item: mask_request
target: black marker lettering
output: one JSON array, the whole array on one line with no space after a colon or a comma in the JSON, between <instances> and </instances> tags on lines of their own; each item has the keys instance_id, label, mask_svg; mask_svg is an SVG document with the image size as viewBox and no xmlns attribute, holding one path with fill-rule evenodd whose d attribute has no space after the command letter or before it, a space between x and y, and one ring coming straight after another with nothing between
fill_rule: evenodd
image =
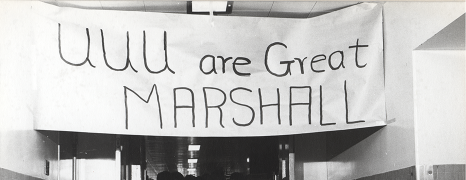
<instances>
[{"instance_id":1,"label":"black marker lettering","mask_svg":"<svg viewBox=\"0 0 466 180\"><path fill-rule=\"evenodd\" d=\"M289 119L290 127L292 124L292 106L299 105L307 105L308 107L308 123L311 124L311 113L312 95L312 88L309 86L291 86L290 89L289 107ZM309 91L309 96L308 103L293 103L292 100L292 90L294 89L308 89Z\"/></svg>"},{"instance_id":2,"label":"black marker lettering","mask_svg":"<svg viewBox=\"0 0 466 180\"><path fill-rule=\"evenodd\" d=\"M280 61L280 64L287 64L287 66L286 71L282 74L278 74L271 71L268 65L268 56L270 48L276 45L280 45L286 48L288 47L283 43L279 42L274 42L268 46L266 50L264 62L265 64L266 70L271 74L278 77L282 77L288 74L292 75L291 74L290 69L291 63L294 63L294 61Z\"/></svg>"},{"instance_id":3,"label":"black marker lettering","mask_svg":"<svg viewBox=\"0 0 466 180\"><path fill-rule=\"evenodd\" d=\"M344 61L344 56L343 51L336 51L332 53L329 57L328 61L329 67L333 70L337 70L341 67L345 68L343 61ZM339 53L341 55L341 59L340 64L336 67L333 66L331 62L332 58L333 55L337 53Z\"/></svg>"},{"instance_id":4,"label":"black marker lettering","mask_svg":"<svg viewBox=\"0 0 466 180\"><path fill-rule=\"evenodd\" d=\"M129 34L128 30L126 34L127 40L127 52L126 65L122 69L118 69L111 67L108 63L106 56L106 54L104 42L104 36L103 31L101 28L101 32L103 56L105 63L107 66L109 68L115 71L122 71L126 70L129 65L133 71L137 73L139 71L135 70L130 61L129 54L130 49L129 48Z\"/></svg>"},{"instance_id":5,"label":"black marker lettering","mask_svg":"<svg viewBox=\"0 0 466 180\"><path fill-rule=\"evenodd\" d=\"M87 55L84 61L80 63L75 64L68 61L64 58L62 54L61 41L61 25L62 24L58 23L58 45L60 58L66 63L73 66L80 66L86 63L87 62L89 63L91 67L95 68L95 67L91 62L89 59L90 43L90 39L89 30L90 29L86 28L87 39L88 41L87 51Z\"/></svg>"},{"instance_id":6,"label":"black marker lettering","mask_svg":"<svg viewBox=\"0 0 466 180\"><path fill-rule=\"evenodd\" d=\"M128 129L128 113L127 96L127 90L131 91L134 94L140 99L146 103L148 103L149 102L153 92L154 92L155 89L157 99L159 115L160 123L160 128L162 129L163 127L162 114L161 110L160 101L156 84L154 84L151 90L151 91L148 96L147 100L146 100L143 98L141 96L131 89L125 86L124 87L125 106L125 113L126 117L125 119L126 125L126 129Z\"/></svg>"},{"instance_id":7,"label":"black marker lettering","mask_svg":"<svg viewBox=\"0 0 466 180\"><path fill-rule=\"evenodd\" d=\"M170 68L168 64L167 44L166 31L164 31L164 51L165 65L163 69L159 71L153 71L148 67L146 55L146 38L145 31L143 31L143 54L144 64L147 71L154 74L154 73L157 74L162 72L166 70L167 69L173 74L175 74L176 73L172 70Z\"/></svg>"},{"instance_id":8,"label":"black marker lettering","mask_svg":"<svg viewBox=\"0 0 466 180\"><path fill-rule=\"evenodd\" d=\"M323 123L323 107L322 92L322 87L320 84L320 125L323 126L331 125L335 125L337 123Z\"/></svg>"},{"instance_id":9,"label":"black marker lettering","mask_svg":"<svg viewBox=\"0 0 466 180\"><path fill-rule=\"evenodd\" d=\"M323 54L319 54L321 55L317 55L312 58L310 65L312 71L318 73L326 71L324 70L315 70L313 66L313 64L326 59L326 56ZM318 59L316 60L317 57L324 57L320 59Z\"/></svg>"},{"instance_id":10,"label":"black marker lettering","mask_svg":"<svg viewBox=\"0 0 466 180\"><path fill-rule=\"evenodd\" d=\"M233 71L239 76L250 76L250 73L243 73L239 72L236 68L236 65L247 65L251 63L251 62L248 58L242 57L237 57L233 63ZM246 62L237 62L241 60Z\"/></svg>"},{"instance_id":11,"label":"black marker lettering","mask_svg":"<svg viewBox=\"0 0 466 180\"><path fill-rule=\"evenodd\" d=\"M199 66L200 70L205 74L211 74L213 71L216 75L217 74L215 64L215 57L212 55L205 55L201 60ZM205 70L204 72L203 63L204 65L204 60L208 58L210 58L212 63L211 70L206 72Z\"/></svg>"},{"instance_id":12,"label":"black marker lettering","mask_svg":"<svg viewBox=\"0 0 466 180\"><path fill-rule=\"evenodd\" d=\"M304 74L304 69L303 65L304 61L308 58L306 57L305 56L302 60L299 58L293 58L297 61L298 61L300 68L301 74Z\"/></svg>"},{"instance_id":13,"label":"black marker lettering","mask_svg":"<svg viewBox=\"0 0 466 180\"><path fill-rule=\"evenodd\" d=\"M217 56L218 59L219 57L222 61L222 73L225 73L225 65L227 61L232 59L232 57L223 58L222 56Z\"/></svg>"},{"instance_id":14,"label":"black marker lettering","mask_svg":"<svg viewBox=\"0 0 466 180\"><path fill-rule=\"evenodd\" d=\"M358 68L364 68L367 64L367 63L363 65L359 65L358 62L358 51L359 47L367 47L370 45L359 45L359 40L358 38L355 46L349 46L349 48L355 48L355 63Z\"/></svg>"},{"instance_id":15,"label":"black marker lettering","mask_svg":"<svg viewBox=\"0 0 466 180\"><path fill-rule=\"evenodd\" d=\"M264 107L273 106L277 106L278 118L278 124L281 124L280 113L280 97L279 88L277 88L277 103L275 104L263 104L262 99L261 89L259 88L258 90L259 94L260 110L260 124L263 124L263 109Z\"/></svg>"},{"instance_id":16,"label":"black marker lettering","mask_svg":"<svg viewBox=\"0 0 466 180\"><path fill-rule=\"evenodd\" d=\"M194 128L195 126L195 109L194 98L194 94L192 90L186 87L178 87L173 89L174 101L174 126L176 129L177 125L177 109L180 108L191 108L192 112L192 124ZM176 96L176 91L178 90L186 90L190 92L191 96L191 105L177 105Z\"/></svg>"},{"instance_id":17,"label":"black marker lettering","mask_svg":"<svg viewBox=\"0 0 466 180\"><path fill-rule=\"evenodd\" d=\"M204 98L206 114L206 128L208 127L208 123L209 115L208 110L209 112L209 108L217 108L219 110L220 116L220 124L223 129L224 127L223 122L222 117L223 119L223 113L221 107L221 106L225 104L226 100L226 94L220 89L212 87L205 87L203 88ZM218 105L208 105L207 98L206 89L209 89L216 90L222 93L223 95L223 102Z\"/></svg>"},{"instance_id":18,"label":"black marker lettering","mask_svg":"<svg viewBox=\"0 0 466 180\"><path fill-rule=\"evenodd\" d=\"M249 126L254 120L255 116L255 112L253 108L251 106L243 104L238 102L233 99L233 95L232 95L234 91L239 90L243 90L247 91L252 92L251 90L243 87L239 87L232 89L230 92L230 98L232 102L238 105L247 107L251 110L252 114L251 120L248 123L244 124L238 123L233 117L232 119L235 125L236 124L238 126Z\"/></svg>"},{"instance_id":19,"label":"black marker lettering","mask_svg":"<svg viewBox=\"0 0 466 180\"><path fill-rule=\"evenodd\" d=\"M348 104L348 99L347 92L346 79L344 82L345 101L346 117L346 124L353 124L358 123L365 122L364 120L354 121L350 122L349 120L348 113L349 115Z\"/></svg>"}]
</instances>

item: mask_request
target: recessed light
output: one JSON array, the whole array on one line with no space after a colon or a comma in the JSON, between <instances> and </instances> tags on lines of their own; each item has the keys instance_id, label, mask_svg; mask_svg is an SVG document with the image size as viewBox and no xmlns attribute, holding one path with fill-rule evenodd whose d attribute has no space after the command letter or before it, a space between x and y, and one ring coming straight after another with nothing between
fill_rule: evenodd
<instances>
[{"instance_id":1,"label":"recessed light","mask_svg":"<svg viewBox=\"0 0 466 180\"><path fill-rule=\"evenodd\" d=\"M207 14L211 11L215 14L231 14L232 11L233 1L188 1L187 4L187 13L190 14Z\"/></svg>"},{"instance_id":2,"label":"recessed light","mask_svg":"<svg viewBox=\"0 0 466 180\"><path fill-rule=\"evenodd\" d=\"M188 163L197 163L198 159L188 159Z\"/></svg>"},{"instance_id":3,"label":"recessed light","mask_svg":"<svg viewBox=\"0 0 466 180\"><path fill-rule=\"evenodd\" d=\"M188 151L199 151L200 149L200 145L189 145L188 147Z\"/></svg>"}]
</instances>

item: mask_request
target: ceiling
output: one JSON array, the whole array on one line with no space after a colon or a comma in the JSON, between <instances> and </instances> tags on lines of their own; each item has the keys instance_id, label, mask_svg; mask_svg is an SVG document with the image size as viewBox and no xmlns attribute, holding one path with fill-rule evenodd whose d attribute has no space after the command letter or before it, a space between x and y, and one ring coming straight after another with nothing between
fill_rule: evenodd
<instances>
[{"instance_id":1,"label":"ceiling","mask_svg":"<svg viewBox=\"0 0 466 180\"><path fill-rule=\"evenodd\" d=\"M465 50L465 33L457 33L460 32L465 32L465 18L466 14L464 14L458 18L432 37L415 49L418 50Z\"/></svg>"},{"instance_id":2,"label":"ceiling","mask_svg":"<svg viewBox=\"0 0 466 180\"><path fill-rule=\"evenodd\" d=\"M356 1L299 1L291 2L293 1L234 1L231 14L222 14L222 16L240 16L263 17L297 18L308 18L318 16L324 14L346 7L359 3ZM61 7L70 7L88 9L113 10L132 11L157 12L186 14L187 10L187 1L161 1L157 0L143 1L100 1L96 0L90 1L69 1L45 0L45 2Z\"/></svg>"}]
</instances>

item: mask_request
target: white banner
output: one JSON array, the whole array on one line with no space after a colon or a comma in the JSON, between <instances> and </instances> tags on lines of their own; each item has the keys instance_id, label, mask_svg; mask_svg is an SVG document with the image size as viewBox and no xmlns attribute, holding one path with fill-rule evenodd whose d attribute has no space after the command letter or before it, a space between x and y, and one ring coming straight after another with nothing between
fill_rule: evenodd
<instances>
[{"instance_id":1,"label":"white banner","mask_svg":"<svg viewBox=\"0 0 466 180\"><path fill-rule=\"evenodd\" d=\"M35 129L120 134L171 136L268 136L341 130L385 125L386 114L385 109L383 57L382 5L363 3L311 19L298 19L247 17L229 17L156 13L89 10L56 7L36 2L33 8L41 18L34 27L34 65L36 83Z\"/></svg>"}]
</instances>

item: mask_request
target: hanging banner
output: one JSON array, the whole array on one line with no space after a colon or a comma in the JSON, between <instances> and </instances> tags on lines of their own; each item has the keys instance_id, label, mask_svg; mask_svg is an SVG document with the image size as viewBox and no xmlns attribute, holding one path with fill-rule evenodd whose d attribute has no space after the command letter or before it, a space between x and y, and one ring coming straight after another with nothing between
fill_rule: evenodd
<instances>
[{"instance_id":1,"label":"hanging banner","mask_svg":"<svg viewBox=\"0 0 466 180\"><path fill-rule=\"evenodd\" d=\"M36 2L32 8L38 15L34 29L34 68L36 106L34 110L35 130L46 130L158 136L270 136L342 130L386 125L384 85L382 18L382 5L363 3L314 18L302 19L214 16L94 10L84 10L69 8L61 8Z\"/></svg>"}]
</instances>

